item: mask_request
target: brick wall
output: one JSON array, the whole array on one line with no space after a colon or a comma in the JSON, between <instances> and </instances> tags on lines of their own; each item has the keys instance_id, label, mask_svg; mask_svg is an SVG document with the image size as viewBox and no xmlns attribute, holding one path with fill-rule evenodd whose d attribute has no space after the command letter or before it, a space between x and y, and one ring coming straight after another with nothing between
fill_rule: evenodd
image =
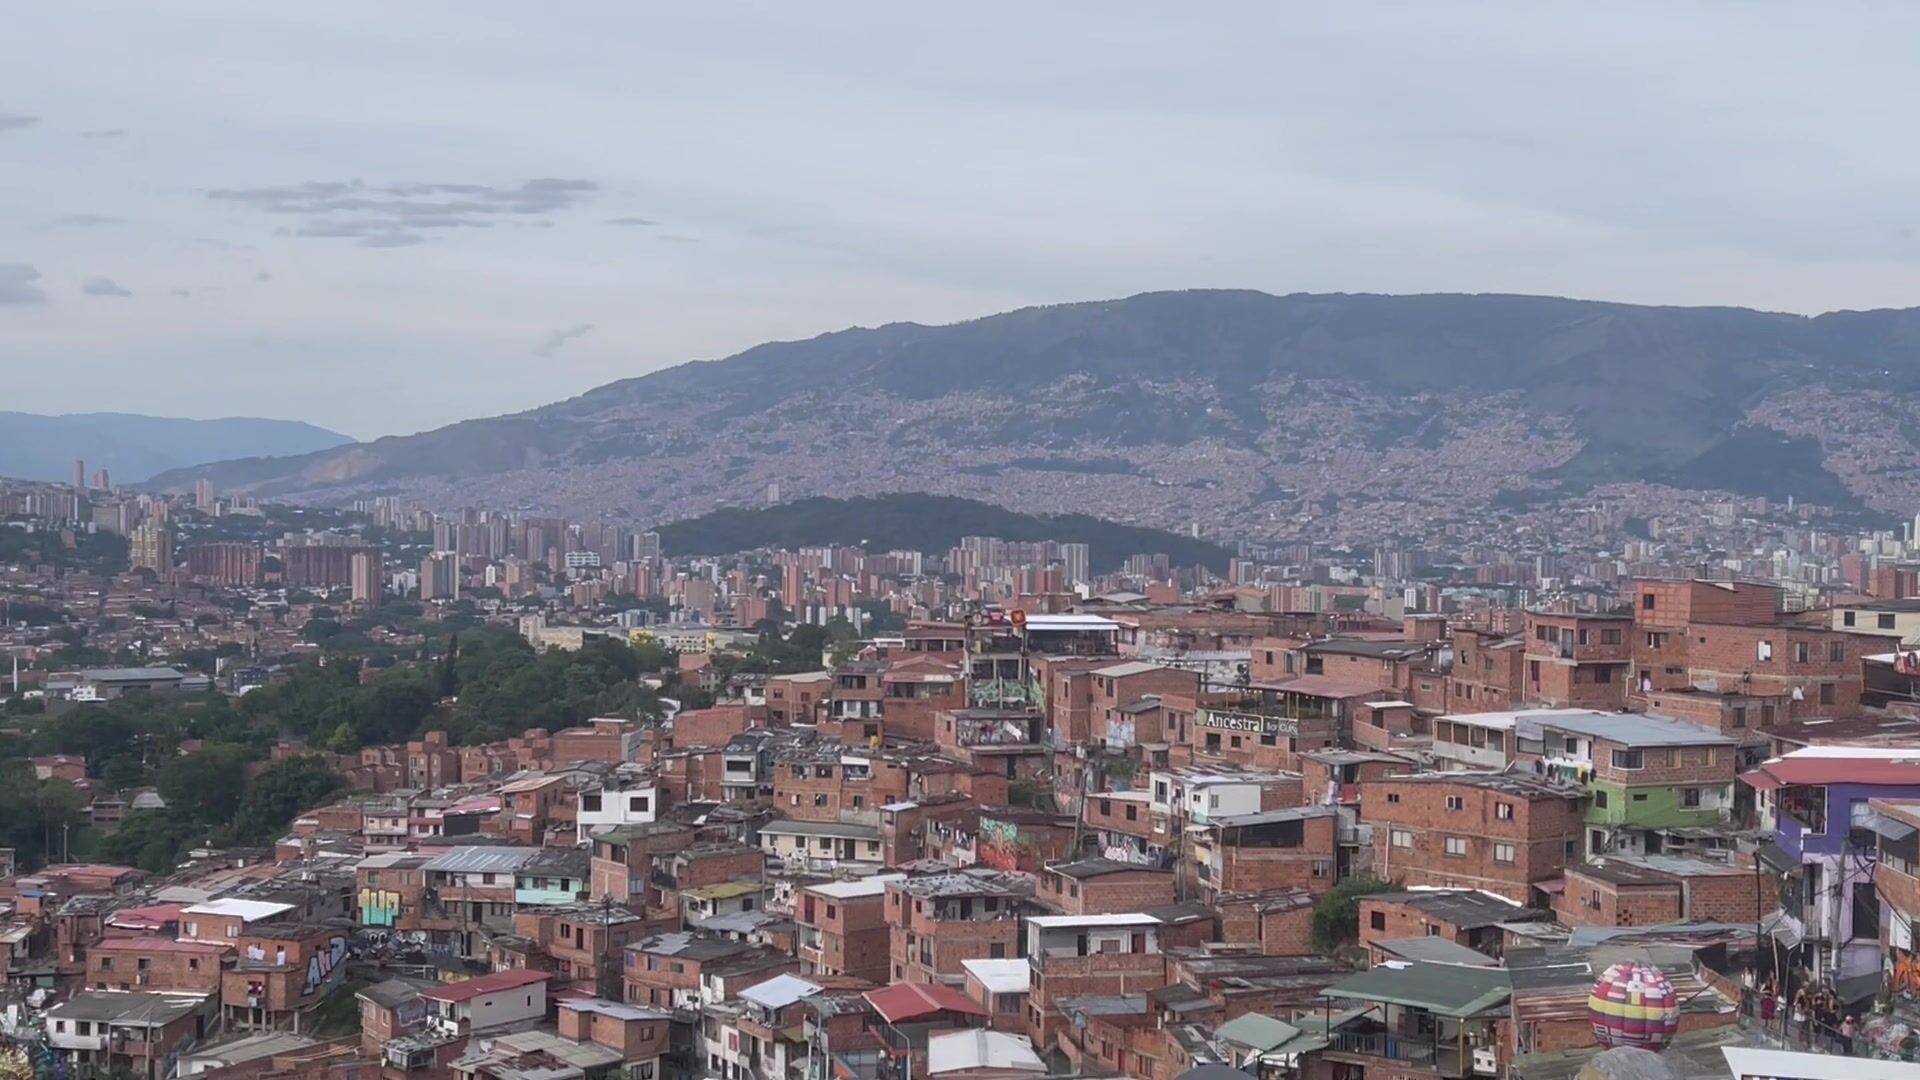
<instances>
[{"instance_id":1,"label":"brick wall","mask_svg":"<svg viewBox=\"0 0 1920 1080\"><path fill-rule=\"evenodd\" d=\"M1568 869L1566 889L1557 902L1555 910L1559 921L1569 926L1649 926L1675 921L1682 917L1680 888L1676 882L1641 885L1626 885L1590 877L1574 869Z\"/></svg>"},{"instance_id":2,"label":"brick wall","mask_svg":"<svg viewBox=\"0 0 1920 1080\"><path fill-rule=\"evenodd\" d=\"M1461 945L1469 944L1468 935L1451 924L1433 918L1424 912L1403 902L1362 898L1359 903L1359 943L1365 948L1377 941L1427 937L1429 926L1438 928L1440 936Z\"/></svg>"},{"instance_id":3,"label":"brick wall","mask_svg":"<svg viewBox=\"0 0 1920 1080\"><path fill-rule=\"evenodd\" d=\"M1385 879L1402 879L1407 884L1482 888L1523 904L1530 900L1530 883L1559 876L1566 864L1569 843L1578 852L1583 835L1584 800L1517 794L1470 784L1400 781L1388 777L1361 788L1361 819L1374 824L1375 874ZM1503 861L1504 846L1511 846L1512 861ZM1448 838L1455 839L1454 849L1463 854L1448 853ZM1448 798L1458 799L1458 809L1449 809Z\"/></svg>"},{"instance_id":4,"label":"brick wall","mask_svg":"<svg viewBox=\"0 0 1920 1080\"><path fill-rule=\"evenodd\" d=\"M1226 846L1223 841L1219 847L1220 877L1209 885L1221 892L1263 892L1282 889L1304 889L1316 893L1330 889L1337 879L1337 817L1330 814L1304 819L1302 844L1297 848Z\"/></svg>"}]
</instances>

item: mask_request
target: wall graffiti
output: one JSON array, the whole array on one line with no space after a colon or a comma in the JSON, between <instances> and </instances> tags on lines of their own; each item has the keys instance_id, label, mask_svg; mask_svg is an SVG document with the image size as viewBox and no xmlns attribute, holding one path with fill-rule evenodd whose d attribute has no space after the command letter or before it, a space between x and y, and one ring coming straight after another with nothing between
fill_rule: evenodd
<instances>
[{"instance_id":1,"label":"wall graffiti","mask_svg":"<svg viewBox=\"0 0 1920 1080\"><path fill-rule=\"evenodd\" d=\"M332 981L337 974L344 974L346 961L349 953L347 939L343 936L334 936L309 958L303 995L311 995Z\"/></svg>"},{"instance_id":2,"label":"wall graffiti","mask_svg":"<svg viewBox=\"0 0 1920 1080\"><path fill-rule=\"evenodd\" d=\"M368 888L360 890L358 897L361 924L370 927L393 927L398 920L401 908L401 895L394 891Z\"/></svg>"},{"instance_id":3,"label":"wall graffiti","mask_svg":"<svg viewBox=\"0 0 1920 1080\"><path fill-rule=\"evenodd\" d=\"M1039 853L1032 838L1022 832L1016 824L983 817L980 822L977 857L980 864L1006 871L1027 869L1037 871L1040 863Z\"/></svg>"}]
</instances>

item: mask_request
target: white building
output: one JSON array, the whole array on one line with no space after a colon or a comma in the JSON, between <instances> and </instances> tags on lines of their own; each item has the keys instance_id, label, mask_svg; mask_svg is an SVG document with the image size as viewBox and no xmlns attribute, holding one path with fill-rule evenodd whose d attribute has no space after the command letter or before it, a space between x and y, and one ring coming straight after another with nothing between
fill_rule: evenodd
<instances>
[{"instance_id":1,"label":"white building","mask_svg":"<svg viewBox=\"0 0 1920 1080\"><path fill-rule=\"evenodd\" d=\"M419 997L426 1005L429 1029L450 1036L467 1035L543 1018L546 1013L546 985L551 973L518 969L498 972L476 978L423 990Z\"/></svg>"},{"instance_id":2,"label":"white building","mask_svg":"<svg viewBox=\"0 0 1920 1080\"><path fill-rule=\"evenodd\" d=\"M649 823L657 820L661 804L657 781L650 778L642 780L621 776L617 773L601 786L582 790L577 797L577 842L586 844L595 832L623 825Z\"/></svg>"}]
</instances>

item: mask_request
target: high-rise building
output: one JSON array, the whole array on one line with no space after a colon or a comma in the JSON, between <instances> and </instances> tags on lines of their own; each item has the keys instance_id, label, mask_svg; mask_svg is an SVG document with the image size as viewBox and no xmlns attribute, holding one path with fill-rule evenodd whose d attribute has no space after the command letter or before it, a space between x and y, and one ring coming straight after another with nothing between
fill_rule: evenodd
<instances>
[{"instance_id":1,"label":"high-rise building","mask_svg":"<svg viewBox=\"0 0 1920 1080\"><path fill-rule=\"evenodd\" d=\"M459 577L457 556L450 552L435 552L422 559L420 570L420 592L422 601L439 600L457 600L459 596Z\"/></svg>"},{"instance_id":2,"label":"high-rise building","mask_svg":"<svg viewBox=\"0 0 1920 1080\"><path fill-rule=\"evenodd\" d=\"M642 532L637 539L635 557L641 560L647 560L658 559L662 553L660 533L654 531Z\"/></svg>"},{"instance_id":3,"label":"high-rise building","mask_svg":"<svg viewBox=\"0 0 1920 1080\"><path fill-rule=\"evenodd\" d=\"M85 460L77 459L73 462L71 478L71 485L76 492L85 492Z\"/></svg>"},{"instance_id":4,"label":"high-rise building","mask_svg":"<svg viewBox=\"0 0 1920 1080\"><path fill-rule=\"evenodd\" d=\"M94 487L102 492L110 491L111 487L109 471L105 468L101 468L96 471L94 479Z\"/></svg>"},{"instance_id":5,"label":"high-rise building","mask_svg":"<svg viewBox=\"0 0 1920 1080\"><path fill-rule=\"evenodd\" d=\"M227 587L246 587L258 585L262 578L263 552L257 544L237 542L193 544L185 552L188 576L196 582Z\"/></svg>"},{"instance_id":6,"label":"high-rise building","mask_svg":"<svg viewBox=\"0 0 1920 1080\"><path fill-rule=\"evenodd\" d=\"M165 525L150 522L137 527L129 539L130 563L133 569L147 568L155 570L163 577L169 576L173 569L172 531Z\"/></svg>"},{"instance_id":7,"label":"high-rise building","mask_svg":"<svg viewBox=\"0 0 1920 1080\"><path fill-rule=\"evenodd\" d=\"M352 560L358 554L369 551L378 556L378 550L363 546L335 544L308 544L283 547L282 553L282 581L288 587L328 589L352 585Z\"/></svg>"},{"instance_id":8,"label":"high-rise building","mask_svg":"<svg viewBox=\"0 0 1920 1080\"><path fill-rule=\"evenodd\" d=\"M352 602L370 607L377 607L381 603L384 589L383 578L383 560L380 552L373 549L362 549L353 555L351 561Z\"/></svg>"},{"instance_id":9,"label":"high-rise building","mask_svg":"<svg viewBox=\"0 0 1920 1080\"><path fill-rule=\"evenodd\" d=\"M1091 584L1090 567L1090 546L1085 543L1070 543L1061 543L1059 549L1068 587L1083 584Z\"/></svg>"},{"instance_id":10,"label":"high-rise building","mask_svg":"<svg viewBox=\"0 0 1920 1080\"><path fill-rule=\"evenodd\" d=\"M213 513L217 506L217 493L213 482L206 478L200 478L195 485L195 506L203 512Z\"/></svg>"}]
</instances>

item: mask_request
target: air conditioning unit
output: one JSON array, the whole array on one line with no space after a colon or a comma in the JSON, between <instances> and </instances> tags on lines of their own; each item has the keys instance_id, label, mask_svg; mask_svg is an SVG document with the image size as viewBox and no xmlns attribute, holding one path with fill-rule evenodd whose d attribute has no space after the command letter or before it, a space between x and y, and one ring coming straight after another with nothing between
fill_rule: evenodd
<instances>
[{"instance_id":1,"label":"air conditioning unit","mask_svg":"<svg viewBox=\"0 0 1920 1080\"><path fill-rule=\"evenodd\" d=\"M1498 1055L1496 1049L1492 1047L1475 1047L1472 1052L1472 1071L1477 1075L1496 1075L1499 1070Z\"/></svg>"}]
</instances>

